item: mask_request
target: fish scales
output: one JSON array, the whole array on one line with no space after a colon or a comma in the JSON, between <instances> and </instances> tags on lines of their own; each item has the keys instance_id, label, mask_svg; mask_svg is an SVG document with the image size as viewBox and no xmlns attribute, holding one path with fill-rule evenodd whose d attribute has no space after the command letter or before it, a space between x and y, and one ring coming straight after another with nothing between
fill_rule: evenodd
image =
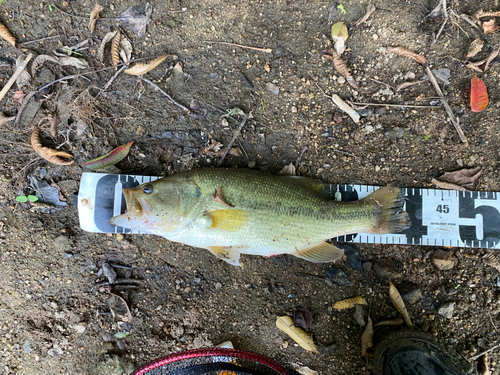
<instances>
[{"instance_id":1,"label":"fish scales","mask_svg":"<svg viewBox=\"0 0 500 375\"><path fill-rule=\"evenodd\" d=\"M342 257L341 249L326 243L325 239L358 232L386 233L405 229L409 226L407 214L401 209L404 202L397 188L383 188L364 199L356 202L336 202L326 185L308 178L291 176L275 176L245 169L222 169L200 169L177 174L124 191L127 203L127 212L112 219L114 224L159 235L176 242L207 249L222 259L232 264L238 264L240 253L269 256L286 253L317 262L331 261Z\"/></svg>"}]
</instances>

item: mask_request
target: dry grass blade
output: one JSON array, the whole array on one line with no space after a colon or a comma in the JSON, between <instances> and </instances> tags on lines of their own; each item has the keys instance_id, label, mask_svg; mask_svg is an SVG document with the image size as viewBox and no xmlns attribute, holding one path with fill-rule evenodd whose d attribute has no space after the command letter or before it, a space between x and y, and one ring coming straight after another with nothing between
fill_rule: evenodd
<instances>
[{"instance_id":1,"label":"dry grass blade","mask_svg":"<svg viewBox=\"0 0 500 375\"><path fill-rule=\"evenodd\" d=\"M413 325L411 321L410 317L403 300L399 292L395 286L390 281L389 286L389 295L393 304L398 311L402 315L405 322L408 327L409 328L413 328Z\"/></svg>"},{"instance_id":2,"label":"dry grass blade","mask_svg":"<svg viewBox=\"0 0 500 375\"><path fill-rule=\"evenodd\" d=\"M114 65L115 69L117 71L117 67L120 62L119 55L120 43L121 35L120 31L118 31L112 40L111 49L112 64Z\"/></svg>"},{"instance_id":3,"label":"dry grass blade","mask_svg":"<svg viewBox=\"0 0 500 375\"><path fill-rule=\"evenodd\" d=\"M101 5L97 4L95 4L95 5L92 11L91 11L89 23L89 28L92 34L94 31L96 22L99 17L99 12L103 10L104 9Z\"/></svg>"},{"instance_id":4,"label":"dry grass blade","mask_svg":"<svg viewBox=\"0 0 500 375\"><path fill-rule=\"evenodd\" d=\"M343 76L352 87L357 88L358 88L358 86L349 72L347 66L337 53L331 48L324 50L322 56L333 61L335 69L337 70L339 74Z\"/></svg>"},{"instance_id":5,"label":"dry grass blade","mask_svg":"<svg viewBox=\"0 0 500 375\"><path fill-rule=\"evenodd\" d=\"M281 330L291 337L297 344L306 350L313 352L318 353L313 340L312 335L301 328L295 326L292 318L288 316L278 316L276 322L276 326Z\"/></svg>"},{"instance_id":6,"label":"dry grass blade","mask_svg":"<svg viewBox=\"0 0 500 375\"><path fill-rule=\"evenodd\" d=\"M368 4L367 9L366 7L366 12L363 17L356 22L354 23L353 27L357 27L368 20L369 17L376 11L376 7L372 4Z\"/></svg>"},{"instance_id":7,"label":"dry grass blade","mask_svg":"<svg viewBox=\"0 0 500 375\"><path fill-rule=\"evenodd\" d=\"M373 346L373 338L374 334L373 329L373 324L372 320L369 315L368 318L368 322L364 331L361 337L361 354L364 358L366 356L370 356L372 355L368 353L368 349L372 348Z\"/></svg>"},{"instance_id":8,"label":"dry grass blade","mask_svg":"<svg viewBox=\"0 0 500 375\"><path fill-rule=\"evenodd\" d=\"M472 57L473 57L479 53L482 49L484 45L484 41L482 39L478 38L474 40L469 47L468 52L466 56L467 58Z\"/></svg>"},{"instance_id":9,"label":"dry grass blade","mask_svg":"<svg viewBox=\"0 0 500 375\"><path fill-rule=\"evenodd\" d=\"M137 64L130 68L125 70L124 72L128 74L135 75L139 76L144 74L155 68L168 57L168 55L164 55L157 58L153 60L149 63L141 63Z\"/></svg>"},{"instance_id":10,"label":"dry grass blade","mask_svg":"<svg viewBox=\"0 0 500 375\"><path fill-rule=\"evenodd\" d=\"M54 164L59 165L69 165L74 163L74 160L66 160L74 157L70 154L65 152L42 146L39 133L39 128L35 127L31 137L31 144L36 153L41 157L46 160Z\"/></svg>"},{"instance_id":11,"label":"dry grass blade","mask_svg":"<svg viewBox=\"0 0 500 375\"><path fill-rule=\"evenodd\" d=\"M424 56L416 53L407 49L400 47L387 47L387 52L406 57L408 57L419 63L423 65L426 64L426 60Z\"/></svg>"},{"instance_id":12,"label":"dry grass blade","mask_svg":"<svg viewBox=\"0 0 500 375\"><path fill-rule=\"evenodd\" d=\"M118 31L113 31L115 32L110 32L105 35L99 47L99 49L97 53L97 59L101 62L103 62L104 54L104 52L106 44L114 38Z\"/></svg>"},{"instance_id":13,"label":"dry grass blade","mask_svg":"<svg viewBox=\"0 0 500 375\"><path fill-rule=\"evenodd\" d=\"M18 48L16 45L16 40L9 31L4 25L0 24L0 37L2 38L12 45L13 47Z\"/></svg>"},{"instance_id":14,"label":"dry grass blade","mask_svg":"<svg viewBox=\"0 0 500 375\"><path fill-rule=\"evenodd\" d=\"M0 114L0 127L11 121L15 120L16 118L15 116L9 117L5 116L1 111Z\"/></svg>"},{"instance_id":15,"label":"dry grass blade","mask_svg":"<svg viewBox=\"0 0 500 375\"><path fill-rule=\"evenodd\" d=\"M58 58L53 56L42 54L43 55L39 55L33 60L31 69L32 73L32 75L34 78L39 67L45 63L46 61L50 61L56 63L60 62Z\"/></svg>"},{"instance_id":16,"label":"dry grass blade","mask_svg":"<svg viewBox=\"0 0 500 375\"><path fill-rule=\"evenodd\" d=\"M398 317L398 318L387 320L376 323L374 327L385 326L398 326L403 324L404 323L404 319L400 317Z\"/></svg>"},{"instance_id":17,"label":"dry grass blade","mask_svg":"<svg viewBox=\"0 0 500 375\"><path fill-rule=\"evenodd\" d=\"M358 297L354 297L346 299L336 302L333 306L334 309L341 310L351 308L358 304L359 305L367 305L367 303L364 297L362 296L356 296Z\"/></svg>"}]
</instances>

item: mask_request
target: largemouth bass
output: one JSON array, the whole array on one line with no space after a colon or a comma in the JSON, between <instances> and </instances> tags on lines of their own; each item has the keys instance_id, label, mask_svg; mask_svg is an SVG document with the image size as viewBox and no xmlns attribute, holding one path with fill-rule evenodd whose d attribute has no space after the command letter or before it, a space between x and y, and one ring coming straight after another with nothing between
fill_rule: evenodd
<instances>
[{"instance_id":1,"label":"largemouth bass","mask_svg":"<svg viewBox=\"0 0 500 375\"><path fill-rule=\"evenodd\" d=\"M394 187L382 187L363 199L353 202L334 201L334 194L328 186L310 178L293 176L276 176L255 171L242 169L206 168L177 174L135 187L123 190L127 206L127 212L111 219L112 224L161 236L169 240L208 250L221 259L233 265L239 265L240 254L249 254L265 256L288 254L317 263L332 262L342 257L343 250L324 241L330 238L359 232L379 234L399 232L409 227L408 215L402 208L404 201L399 189Z\"/></svg>"}]
</instances>

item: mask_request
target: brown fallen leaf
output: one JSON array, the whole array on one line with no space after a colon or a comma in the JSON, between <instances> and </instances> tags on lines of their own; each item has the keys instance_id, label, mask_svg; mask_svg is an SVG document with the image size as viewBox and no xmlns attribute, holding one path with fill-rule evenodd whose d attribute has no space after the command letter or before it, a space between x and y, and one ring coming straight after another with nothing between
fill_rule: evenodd
<instances>
[{"instance_id":1,"label":"brown fallen leaf","mask_svg":"<svg viewBox=\"0 0 500 375\"><path fill-rule=\"evenodd\" d=\"M276 322L276 326L285 333L289 336L300 346L306 350L313 352L318 353L313 340L312 335L301 328L295 327L292 318L288 316L278 316Z\"/></svg>"},{"instance_id":2,"label":"brown fallen leaf","mask_svg":"<svg viewBox=\"0 0 500 375\"><path fill-rule=\"evenodd\" d=\"M481 25L480 18L487 17L499 17L500 15L500 11L494 12L484 12L483 9L480 9L474 13L472 17L472 20L479 25Z\"/></svg>"},{"instance_id":3,"label":"brown fallen leaf","mask_svg":"<svg viewBox=\"0 0 500 375\"><path fill-rule=\"evenodd\" d=\"M127 65L130 63L131 57L133 51L133 47L131 43L126 36L122 36L120 40L120 56L125 65Z\"/></svg>"},{"instance_id":4,"label":"brown fallen leaf","mask_svg":"<svg viewBox=\"0 0 500 375\"><path fill-rule=\"evenodd\" d=\"M42 146L39 133L39 128L35 127L32 134L31 139L31 144L36 153L41 157L46 160L54 164L59 165L69 165L74 163L74 160L67 160L74 157L70 154L65 152Z\"/></svg>"},{"instance_id":5,"label":"brown fallen leaf","mask_svg":"<svg viewBox=\"0 0 500 375\"><path fill-rule=\"evenodd\" d=\"M451 172L446 172L441 176L437 178L438 181L451 184L472 191L476 190L479 180L481 176L481 167L477 167L470 169L463 169ZM457 190L462 190L460 189L454 189Z\"/></svg>"},{"instance_id":6,"label":"brown fallen leaf","mask_svg":"<svg viewBox=\"0 0 500 375\"><path fill-rule=\"evenodd\" d=\"M18 90L16 91L15 91L12 97L12 102L18 104L22 104L22 102L26 95L22 90Z\"/></svg>"},{"instance_id":7,"label":"brown fallen leaf","mask_svg":"<svg viewBox=\"0 0 500 375\"><path fill-rule=\"evenodd\" d=\"M387 52L396 54L397 55L408 57L419 63L423 65L426 64L426 58L422 55L416 53L407 49L400 47L387 47Z\"/></svg>"},{"instance_id":8,"label":"brown fallen leaf","mask_svg":"<svg viewBox=\"0 0 500 375\"><path fill-rule=\"evenodd\" d=\"M494 18L491 19L482 23L481 26L483 29L484 34L492 33L496 31L497 30L499 26L496 23L496 19Z\"/></svg>"},{"instance_id":9,"label":"brown fallen leaf","mask_svg":"<svg viewBox=\"0 0 500 375\"><path fill-rule=\"evenodd\" d=\"M388 320L386 320L376 323L374 327L385 326L398 326L403 324L404 323L404 319L400 317L397 318Z\"/></svg>"},{"instance_id":10,"label":"brown fallen leaf","mask_svg":"<svg viewBox=\"0 0 500 375\"><path fill-rule=\"evenodd\" d=\"M217 188L211 197L212 201L225 205L226 207L233 208L234 206L226 202L223 195L222 190L221 188Z\"/></svg>"},{"instance_id":11,"label":"brown fallen leaf","mask_svg":"<svg viewBox=\"0 0 500 375\"><path fill-rule=\"evenodd\" d=\"M11 121L15 120L17 118L14 116L10 117L6 116L1 112L0 113L0 127Z\"/></svg>"},{"instance_id":12,"label":"brown fallen leaf","mask_svg":"<svg viewBox=\"0 0 500 375\"><path fill-rule=\"evenodd\" d=\"M59 63L59 59L56 57L48 55L42 54L43 55L39 55L33 60L31 69L32 73L32 76L35 77L37 72L38 68L42 65L47 61L52 61L50 62Z\"/></svg>"},{"instance_id":13,"label":"brown fallen leaf","mask_svg":"<svg viewBox=\"0 0 500 375\"><path fill-rule=\"evenodd\" d=\"M479 53L482 49L484 45L484 41L482 39L478 38L474 40L469 47L466 57L473 57Z\"/></svg>"},{"instance_id":14,"label":"brown fallen leaf","mask_svg":"<svg viewBox=\"0 0 500 375\"><path fill-rule=\"evenodd\" d=\"M431 183L432 183L438 187L445 190L449 190L466 191L471 191L461 186L446 182L439 181L438 179L432 178L431 179Z\"/></svg>"},{"instance_id":15,"label":"brown fallen leaf","mask_svg":"<svg viewBox=\"0 0 500 375\"><path fill-rule=\"evenodd\" d=\"M310 311L306 309L301 307L297 307L294 311L293 321L295 326L298 327L308 330L311 328L313 322L313 318L311 313Z\"/></svg>"},{"instance_id":16,"label":"brown fallen leaf","mask_svg":"<svg viewBox=\"0 0 500 375\"><path fill-rule=\"evenodd\" d=\"M112 31L114 32L109 32L106 34L102 40L97 53L97 59L101 62L103 62L105 48L108 42L112 40L114 38L118 31Z\"/></svg>"},{"instance_id":17,"label":"brown fallen leaf","mask_svg":"<svg viewBox=\"0 0 500 375\"><path fill-rule=\"evenodd\" d=\"M367 5L366 12L362 18L361 18L353 24L353 27L357 27L368 20L369 17L376 11L376 7L372 4L371 3Z\"/></svg>"},{"instance_id":18,"label":"brown fallen leaf","mask_svg":"<svg viewBox=\"0 0 500 375\"><path fill-rule=\"evenodd\" d=\"M409 328L413 328L413 325L410 317L403 300L399 292L395 286L393 285L391 281L389 283L389 295L393 304L400 314L402 315L405 322L408 327Z\"/></svg>"},{"instance_id":19,"label":"brown fallen leaf","mask_svg":"<svg viewBox=\"0 0 500 375\"><path fill-rule=\"evenodd\" d=\"M336 52L331 48L328 49L323 51L322 56L333 61L335 68L340 75L344 77L351 86L358 89L358 86L349 72L347 66Z\"/></svg>"},{"instance_id":20,"label":"brown fallen leaf","mask_svg":"<svg viewBox=\"0 0 500 375\"><path fill-rule=\"evenodd\" d=\"M153 60L149 63L139 63L130 68L125 70L124 72L128 74L139 76L144 74L155 68L168 57L168 55L164 55Z\"/></svg>"},{"instance_id":21,"label":"brown fallen leaf","mask_svg":"<svg viewBox=\"0 0 500 375\"><path fill-rule=\"evenodd\" d=\"M0 37L2 38L12 45L13 47L18 48L16 45L16 40L9 31L4 25L0 24Z\"/></svg>"},{"instance_id":22,"label":"brown fallen leaf","mask_svg":"<svg viewBox=\"0 0 500 375\"><path fill-rule=\"evenodd\" d=\"M103 10L104 8L100 5L96 3L90 15L89 26L91 33L95 32L94 31L96 22L99 17L99 12Z\"/></svg>"},{"instance_id":23,"label":"brown fallen leaf","mask_svg":"<svg viewBox=\"0 0 500 375\"><path fill-rule=\"evenodd\" d=\"M478 371L480 375L491 375L491 372L489 368L488 353L484 353L478 360Z\"/></svg>"},{"instance_id":24,"label":"brown fallen leaf","mask_svg":"<svg viewBox=\"0 0 500 375\"><path fill-rule=\"evenodd\" d=\"M396 86L395 91L397 92L403 89L411 86L420 84L427 81L419 80L421 81L409 82L404 82Z\"/></svg>"},{"instance_id":25,"label":"brown fallen leaf","mask_svg":"<svg viewBox=\"0 0 500 375\"><path fill-rule=\"evenodd\" d=\"M489 65L493 59L494 59L499 55L500 49L500 45L499 43L489 55L488 57L482 60L475 62L470 62L466 64L466 66L477 71L481 72L485 72L489 67Z\"/></svg>"},{"instance_id":26,"label":"brown fallen leaf","mask_svg":"<svg viewBox=\"0 0 500 375\"><path fill-rule=\"evenodd\" d=\"M361 337L361 354L363 357L368 356L372 356L372 354L368 352L368 348L369 349L373 347L373 338L374 334L373 329L373 324L372 320L369 315L368 317L368 321L365 329Z\"/></svg>"},{"instance_id":27,"label":"brown fallen leaf","mask_svg":"<svg viewBox=\"0 0 500 375\"><path fill-rule=\"evenodd\" d=\"M367 303L364 297L362 296L356 296L358 297L354 297L346 299L336 302L333 306L334 309L341 310L351 308L355 306L356 304L363 305L367 305Z\"/></svg>"},{"instance_id":28,"label":"brown fallen leaf","mask_svg":"<svg viewBox=\"0 0 500 375\"><path fill-rule=\"evenodd\" d=\"M500 271L500 260L499 256L493 253L489 253L482 257L484 265L486 265L495 268L499 273Z\"/></svg>"},{"instance_id":29,"label":"brown fallen leaf","mask_svg":"<svg viewBox=\"0 0 500 375\"><path fill-rule=\"evenodd\" d=\"M117 70L117 67L120 62L119 53L120 49L120 45L121 33L118 31L112 40L111 49L112 64L113 64L115 70Z\"/></svg>"}]
</instances>

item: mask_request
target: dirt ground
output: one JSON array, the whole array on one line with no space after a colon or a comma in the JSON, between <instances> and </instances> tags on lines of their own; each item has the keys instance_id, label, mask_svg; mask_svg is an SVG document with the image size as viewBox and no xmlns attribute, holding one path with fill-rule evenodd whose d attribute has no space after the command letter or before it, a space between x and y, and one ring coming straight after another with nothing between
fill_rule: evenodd
<instances>
[{"instance_id":1,"label":"dirt ground","mask_svg":"<svg viewBox=\"0 0 500 375\"><path fill-rule=\"evenodd\" d=\"M407 306L417 329L430 332L467 359L495 345L499 341L500 310L499 273L480 260L487 250L458 248L444 249L419 246L356 245L363 268L353 268L348 264L315 264L292 257L264 258L244 255L242 269L224 263L206 251L176 244L155 236L94 234L81 231L72 196L77 192L84 161L105 154L120 145L134 140L130 154L112 172L163 175L202 166L215 166L220 156L201 152L214 141L227 145L243 116L221 117L227 110L237 107L253 114L235 143L242 155L229 155L222 165L251 168L274 173L303 154L297 172L332 183L386 184L393 181L406 187L430 187L431 177L464 167L483 167L479 190L500 191L499 150L500 65L494 61L486 73L476 73L487 85L490 101L484 112L472 113L469 106L470 80L476 72L464 66L469 44L481 34L464 20L451 15L438 40L432 43L442 21L426 17L436 4L434 0L376 0L377 10L366 23L354 28L350 25L364 14L367 2L343 0L344 14L330 1L297 1L151 0L151 20L143 38L121 26L115 18L136 2L107 1L92 35L87 20L95 3L74 0L49 2L4 0L0 6L0 18L20 43L55 36L14 50L3 40L0 67L2 87L14 72L15 60L22 53L54 55L52 50L90 40L88 46L72 56L88 61L86 70L45 62L22 90L25 95L58 78L82 72L93 72L61 81L34 95L16 125L13 120L0 128L0 279L0 374L122 374L157 357L186 349L208 347L230 339L236 348L256 352L283 362L307 366L321 374L371 374L372 359L360 355L360 337L364 329L355 319L354 310L334 311L333 302L360 294L367 298L366 312L376 322L399 316L387 296L389 279L415 297ZM121 72L106 91L100 90L114 76L106 49L103 66L96 57L104 35L120 28L133 44L133 59L171 54L167 60L144 76L190 110L188 114L146 82ZM468 144L462 143L428 82L397 91L395 85L425 76L423 68L412 60L387 53L386 46L401 46L425 55L431 69L448 68L452 74L443 90L468 139ZM320 354L306 352L275 327L276 316L290 314L297 305L311 310L314 320L311 330ZM349 27L347 50L342 57L360 88L351 88L320 52L331 45L329 13L333 22L344 21ZM44 210L15 200L16 196L36 193L29 176L57 184L69 203L57 210ZM31 132L40 124L43 145L58 146L74 155L76 162L68 166L52 165L36 155L30 145ZM364 108L358 125L337 108L316 87L350 101L435 106L431 108L377 106ZM133 322L128 324L121 300L113 296L100 269L105 262L114 265L119 278L140 279L138 287L116 288L130 303ZM352 286L338 286L324 279L329 266L341 268L352 281ZM15 84L2 101L4 115L17 116L21 108L13 94L20 89ZM447 1L454 13L472 15L478 8L476 1ZM439 249L453 253L447 270L438 269L431 259ZM485 35L488 43L474 60L485 58L500 40L498 32ZM59 121L56 136L51 138L46 114L57 110ZM254 47L273 49L271 53L205 41L226 41ZM492 373L500 374L498 349L489 354ZM498 0L481 1L483 10L500 10ZM375 341L402 327L375 329ZM448 302L454 308L450 318L437 313Z\"/></svg>"}]
</instances>

